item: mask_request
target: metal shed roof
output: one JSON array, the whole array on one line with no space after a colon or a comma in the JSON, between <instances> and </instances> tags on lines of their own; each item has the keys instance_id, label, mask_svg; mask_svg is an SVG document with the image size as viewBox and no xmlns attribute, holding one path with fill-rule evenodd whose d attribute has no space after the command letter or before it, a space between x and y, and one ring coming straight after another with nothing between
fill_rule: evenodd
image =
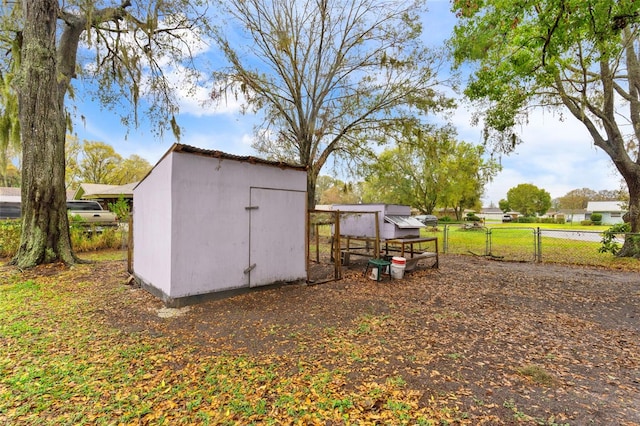
<instances>
[{"instance_id":1,"label":"metal shed roof","mask_svg":"<svg viewBox=\"0 0 640 426\"><path fill-rule=\"evenodd\" d=\"M193 154L215 158L232 160L242 162L247 162L253 164L261 164L276 167L302 171L306 171L308 168L307 166L291 164L281 161L268 160L252 156L242 156L230 154L221 151L205 149L183 144L174 143L169 149L158 161L152 168L134 187L134 190L153 170L158 164L162 162L164 158L172 152Z\"/></svg>"},{"instance_id":2,"label":"metal shed roof","mask_svg":"<svg viewBox=\"0 0 640 426\"><path fill-rule=\"evenodd\" d=\"M424 224L414 217L410 216L388 215L384 217L385 221L392 223L402 229L415 228L424 228L425 226Z\"/></svg>"}]
</instances>

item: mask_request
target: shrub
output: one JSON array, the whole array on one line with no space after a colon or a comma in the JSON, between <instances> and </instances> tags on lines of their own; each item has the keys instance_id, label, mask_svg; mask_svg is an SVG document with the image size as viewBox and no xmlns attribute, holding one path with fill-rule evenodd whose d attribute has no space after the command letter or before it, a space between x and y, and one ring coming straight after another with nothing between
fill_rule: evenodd
<instances>
[{"instance_id":1,"label":"shrub","mask_svg":"<svg viewBox=\"0 0 640 426\"><path fill-rule=\"evenodd\" d=\"M630 232L630 225L627 223L621 223L613 226L607 230L603 232L602 247L598 248L598 252L603 253L611 253L615 255L619 251L620 247L616 239L617 234L626 233Z\"/></svg>"},{"instance_id":2,"label":"shrub","mask_svg":"<svg viewBox=\"0 0 640 426\"><path fill-rule=\"evenodd\" d=\"M73 250L77 252L101 250L102 249L118 249L126 247L125 231L118 228L108 228L99 232L94 228L75 228L71 227L71 241Z\"/></svg>"},{"instance_id":3,"label":"shrub","mask_svg":"<svg viewBox=\"0 0 640 426\"><path fill-rule=\"evenodd\" d=\"M75 252L82 252L99 250L104 249L122 249L126 248L126 231L118 228L109 228L98 233L95 229L79 226L72 225L70 228L70 235L72 247ZM5 221L0 221L0 257L13 257L17 252L19 247L21 234L21 221L17 220L7 220Z\"/></svg>"},{"instance_id":4,"label":"shrub","mask_svg":"<svg viewBox=\"0 0 640 426\"><path fill-rule=\"evenodd\" d=\"M128 221L130 213L130 207L122 195L121 195L115 203L108 203L109 210L115 213L119 221L124 222Z\"/></svg>"},{"instance_id":5,"label":"shrub","mask_svg":"<svg viewBox=\"0 0 640 426\"><path fill-rule=\"evenodd\" d=\"M591 216L591 221L596 225L601 225L602 223L602 214L598 213L593 213Z\"/></svg>"},{"instance_id":6,"label":"shrub","mask_svg":"<svg viewBox=\"0 0 640 426\"><path fill-rule=\"evenodd\" d=\"M444 216L437 219L441 222L451 222L454 220L449 216Z\"/></svg>"},{"instance_id":7,"label":"shrub","mask_svg":"<svg viewBox=\"0 0 640 426\"><path fill-rule=\"evenodd\" d=\"M12 257L17 251L20 243L21 231L21 220L6 220L4 221L0 221L0 257Z\"/></svg>"},{"instance_id":8,"label":"shrub","mask_svg":"<svg viewBox=\"0 0 640 426\"><path fill-rule=\"evenodd\" d=\"M590 220L584 220L579 223L583 226L591 226L595 224Z\"/></svg>"},{"instance_id":9,"label":"shrub","mask_svg":"<svg viewBox=\"0 0 640 426\"><path fill-rule=\"evenodd\" d=\"M520 223L535 223L537 218L532 216L522 216L517 218L517 222Z\"/></svg>"},{"instance_id":10,"label":"shrub","mask_svg":"<svg viewBox=\"0 0 640 426\"><path fill-rule=\"evenodd\" d=\"M475 215L475 213L467 213L465 218L463 219L467 221L477 222L481 221L481 218Z\"/></svg>"}]
</instances>

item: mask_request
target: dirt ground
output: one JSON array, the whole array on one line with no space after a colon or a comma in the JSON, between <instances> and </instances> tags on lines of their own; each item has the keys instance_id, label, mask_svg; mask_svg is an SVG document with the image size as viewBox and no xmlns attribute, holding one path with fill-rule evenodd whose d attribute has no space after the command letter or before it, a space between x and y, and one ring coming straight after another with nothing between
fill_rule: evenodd
<instances>
[{"instance_id":1,"label":"dirt ground","mask_svg":"<svg viewBox=\"0 0 640 426\"><path fill-rule=\"evenodd\" d=\"M177 311L161 309L163 304L143 290L132 288L121 296L137 299L129 310L121 310L119 300L106 301L100 313L125 332L143 332L175 338L206 353L235 353L258 357L271 354L289 354L328 368L341 368L352 384L400 376L409 388L421 394L422 401L440 399L458 407L466 424L509 424L640 425L640 278L637 273L530 263L507 263L480 257L441 255L439 269L418 268L400 280L377 282L362 276L362 266L351 267L342 281L313 285L297 284L259 290L221 300L214 300ZM124 285L123 262L97 262L96 275L106 285ZM341 359L332 351L331 340L346 335L353 345L350 359Z\"/></svg>"}]
</instances>

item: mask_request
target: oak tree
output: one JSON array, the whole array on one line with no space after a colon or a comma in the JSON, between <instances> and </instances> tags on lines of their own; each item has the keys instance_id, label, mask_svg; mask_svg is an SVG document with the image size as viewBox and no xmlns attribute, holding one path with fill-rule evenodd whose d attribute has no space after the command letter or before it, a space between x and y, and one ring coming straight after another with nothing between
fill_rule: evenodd
<instances>
[{"instance_id":1,"label":"oak tree","mask_svg":"<svg viewBox=\"0 0 640 426\"><path fill-rule=\"evenodd\" d=\"M516 211L525 216L543 215L548 211L551 206L551 196L547 191L532 184L520 184L515 187L508 189L506 203L501 202L500 207L504 207L503 211Z\"/></svg>"},{"instance_id":2,"label":"oak tree","mask_svg":"<svg viewBox=\"0 0 640 426\"><path fill-rule=\"evenodd\" d=\"M390 123L419 120L421 116L451 105L439 90L436 72L444 57L436 52L428 50L421 41L422 27L421 22L422 2L411 0L404 2L376 0L230 0L219 2L226 13L224 22L229 24L218 28L216 39L229 65L216 74L221 89L212 94L215 99L224 100L227 95L243 96L249 111L262 111L264 120L259 129L254 147L271 158L308 166L308 199L310 207L315 203L316 178L330 157L350 161L369 154L372 140L381 140Z\"/></svg>"},{"instance_id":3,"label":"oak tree","mask_svg":"<svg viewBox=\"0 0 640 426\"><path fill-rule=\"evenodd\" d=\"M203 44L199 41L209 28L204 14L206 3L199 0L144 1L124 0L119 3L112 1L88 1L24 0L3 4L4 9L11 8L12 20L2 19L0 42L12 39L15 48L2 58L18 66L13 86L17 94L22 153L22 205L23 216L21 241L14 263L23 268L57 260L70 263L78 260L71 250L65 199L65 136L70 120L65 104L68 95L73 95L72 81L79 77L93 81L96 88L95 95L103 105L120 112L123 125L136 125L138 121L138 107L143 100L148 105L147 118L157 123L154 128L160 133L170 129L178 137L179 128L175 120L177 106L174 94L176 88L166 74L170 71L179 71L181 88L199 77L193 58ZM79 58L92 59L82 63ZM3 71L10 67L3 65Z\"/></svg>"},{"instance_id":4,"label":"oak tree","mask_svg":"<svg viewBox=\"0 0 640 426\"><path fill-rule=\"evenodd\" d=\"M484 120L486 140L505 152L511 152L521 140L516 131L518 124L526 119L527 110L535 106L560 108L583 124L591 136L593 144L607 154L625 181L629 192L629 221L633 232L640 231L640 41L638 34L640 19L640 2L632 0L603 0L595 1L569 0L542 2L515 2L507 0L455 0L452 5L459 18L452 41L457 63L469 62L476 65L465 93L474 101L484 103L479 116ZM640 256L640 245L627 238L619 256Z\"/></svg>"}]
</instances>

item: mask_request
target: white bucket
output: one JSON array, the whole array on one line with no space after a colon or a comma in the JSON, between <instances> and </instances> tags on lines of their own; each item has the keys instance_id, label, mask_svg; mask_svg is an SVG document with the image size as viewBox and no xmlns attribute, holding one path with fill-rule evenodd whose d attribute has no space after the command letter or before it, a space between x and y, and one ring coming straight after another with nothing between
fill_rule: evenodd
<instances>
[{"instance_id":1,"label":"white bucket","mask_svg":"<svg viewBox=\"0 0 640 426\"><path fill-rule=\"evenodd\" d=\"M390 274L393 279L403 279L404 274L406 266L406 259L402 257L393 257L390 269Z\"/></svg>"},{"instance_id":2,"label":"white bucket","mask_svg":"<svg viewBox=\"0 0 640 426\"><path fill-rule=\"evenodd\" d=\"M377 267L373 267L371 270L371 274L370 279L373 280L377 280L378 276L378 269Z\"/></svg>"}]
</instances>

